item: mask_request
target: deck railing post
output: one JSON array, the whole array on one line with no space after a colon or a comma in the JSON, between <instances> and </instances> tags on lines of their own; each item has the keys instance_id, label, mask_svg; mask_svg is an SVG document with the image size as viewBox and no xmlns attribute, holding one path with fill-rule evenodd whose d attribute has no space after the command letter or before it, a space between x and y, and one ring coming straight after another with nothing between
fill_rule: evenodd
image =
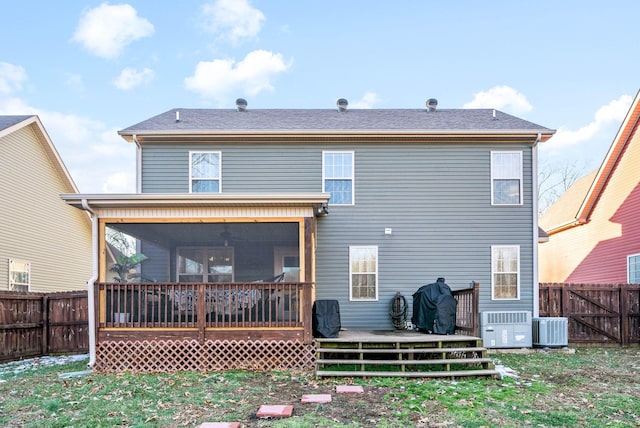
<instances>
[{"instance_id":1,"label":"deck railing post","mask_svg":"<svg viewBox=\"0 0 640 428\"><path fill-rule=\"evenodd\" d=\"M198 284L197 310L197 325L199 332L199 341L202 345L205 340L206 313L206 288L204 283Z\"/></svg>"},{"instance_id":2,"label":"deck railing post","mask_svg":"<svg viewBox=\"0 0 640 428\"><path fill-rule=\"evenodd\" d=\"M309 344L313 341L312 322L312 303L311 299L312 291L312 283L304 283L301 287L303 306L302 304L303 314L303 324L304 328L303 333L303 340L305 344Z\"/></svg>"},{"instance_id":3,"label":"deck railing post","mask_svg":"<svg viewBox=\"0 0 640 428\"><path fill-rule=\"evenodd\" d=\"M473 312L473 334L479 337L480 333L479 324L479 295L480 289L479 282L473 280L473 309L472 314Z\"/></svg>"}]
</instances>

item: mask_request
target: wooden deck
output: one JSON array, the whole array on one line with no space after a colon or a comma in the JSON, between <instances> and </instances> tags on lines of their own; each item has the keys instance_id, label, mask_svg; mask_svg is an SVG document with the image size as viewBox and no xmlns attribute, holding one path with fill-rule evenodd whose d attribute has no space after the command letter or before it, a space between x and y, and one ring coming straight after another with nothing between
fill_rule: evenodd
<instances>
[{"instance_id":1,"label":"wooden deck","mask_svg":"<svg viewBox=\"0 0 640 428\"><path fill-rule=\"evenodd\" d=\"M379 376L396 377L448 377L452 378L473 376L478 377L496 377L500 374L494 369L492 359L488 357L487 350L482 345L482 339L474 336L425 334L417 331L401 330L390 331L384 330L342 330L337 338L316 338L317 349L316 370L317 377L343 376L361 376L374 377Z\"/></svg>"}]
</instances>

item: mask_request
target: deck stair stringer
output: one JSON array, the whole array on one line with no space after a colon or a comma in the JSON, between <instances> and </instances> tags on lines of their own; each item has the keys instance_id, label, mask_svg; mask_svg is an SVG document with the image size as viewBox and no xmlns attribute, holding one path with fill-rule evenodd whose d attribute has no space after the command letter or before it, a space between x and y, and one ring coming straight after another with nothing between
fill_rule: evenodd
<instances>
[{"instance_id":1,"label":"deck stair stringer","mask_svg":"<svg viewBox=\"0 0 640 428\"><path fill-rule=\"evenodd\" d=\"M437 378L448 377L452 378L469 377L499 377L499 373L495 368L492 360L488 355L487 349L482 346L482 339L475 337L456 335L434 335L408 331L340 331L338 338L316 338L316 377L352 376L373 377L414 377Z\"/></svg>"}]
</instances>

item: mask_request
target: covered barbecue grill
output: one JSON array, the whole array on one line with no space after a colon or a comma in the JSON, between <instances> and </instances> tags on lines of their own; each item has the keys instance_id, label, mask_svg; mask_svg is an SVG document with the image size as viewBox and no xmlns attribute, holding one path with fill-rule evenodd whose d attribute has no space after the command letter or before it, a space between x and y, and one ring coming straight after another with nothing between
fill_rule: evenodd
<instances>
[{"instance_id":1,"label":"covered barbecue grill","mask_svg":"<svg viewBox=\"0 0 640 428\"><path fill-rule=\"evenodd\" d=\"M450 288L445 282L445 278L440 277L435 283L422 286L413 294L413 306L412 323L417 329L426 333L441 334L454 334L456 320L457 302L453 296Z\"/></svg>"}]
</instances>

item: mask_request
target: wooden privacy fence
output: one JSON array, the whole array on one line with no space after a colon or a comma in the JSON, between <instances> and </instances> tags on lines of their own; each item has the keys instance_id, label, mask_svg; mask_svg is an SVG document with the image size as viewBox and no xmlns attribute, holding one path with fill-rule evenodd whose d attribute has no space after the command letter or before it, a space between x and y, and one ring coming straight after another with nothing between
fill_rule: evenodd
<instances>
[{"instance_id":1,"label":"wooden privacy fence","mask_svg":"<svg viewBox=\"0 0 640 428\"><path fill-rule=\"evenodd\" d=\"M34 357L52 354L80 353L89 352L88 315L89 317L87 291L62 292L54 293L31 293L0 291L0 362L9 361L29 357Z\"/></svg>"},{"instance_id":2,"label":"wooden privacy fence","mask_svg":"<svg viewBox=\"0 0 640 428\"><path fill-rule=\"evenodd\" d=\"M618 344L623 345L640 344L640 284L554 284L540 284L539 303L539 313L541 317L566 317L568 321L568 341L577 344Z\"/></svg>"}]
</instances>

